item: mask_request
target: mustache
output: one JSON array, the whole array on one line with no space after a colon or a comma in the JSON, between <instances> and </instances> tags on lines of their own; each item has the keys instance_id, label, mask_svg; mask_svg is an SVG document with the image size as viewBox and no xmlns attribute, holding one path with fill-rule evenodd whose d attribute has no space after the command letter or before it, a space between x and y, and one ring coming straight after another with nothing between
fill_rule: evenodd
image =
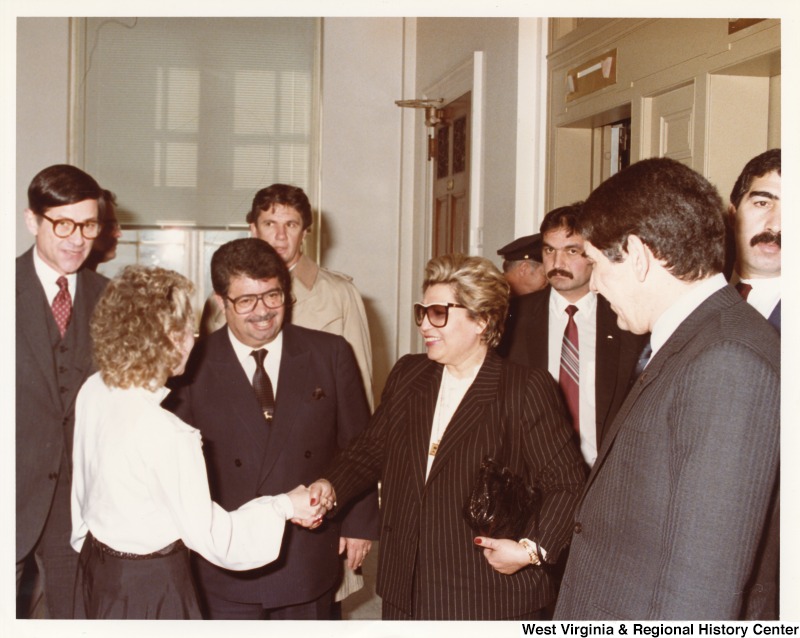
<instances>
[{"instance_id":1,"label":"mustache","mask_svg":"<svg viewBox=\"0 0 800 638\"><path fill-rule=\"evenodd\" d=\"M547 272L546 276L548 279L556 276L561 276L566 277L572 279L573 277L572 273L568 271L563 270L554 268Z\"/></svg>"},{"instance_id":2,"label":"mustache","mask_svg":"<svg viewBox=\"0 0 800 638\"><path fill-rule=\"evenodd\" d=\"M750 242L750 246L753 247L760 243L770 244L771 243L775 244L779 247L781 247L781 232L776 233L772 231L765 231L758 234L751 238Z\"/></svg>"},{"instance_id":3,"label":"mustache","mask_svg":"<svg viewBox=\"0 0 800 638\"><path fill-rule=\"evenodd\" d=\"M273 318L277 316L277 312L269 312L262 315L248 317L245 322L260 322L269 321L273 319Z\"/></svg>"}]
</instances>

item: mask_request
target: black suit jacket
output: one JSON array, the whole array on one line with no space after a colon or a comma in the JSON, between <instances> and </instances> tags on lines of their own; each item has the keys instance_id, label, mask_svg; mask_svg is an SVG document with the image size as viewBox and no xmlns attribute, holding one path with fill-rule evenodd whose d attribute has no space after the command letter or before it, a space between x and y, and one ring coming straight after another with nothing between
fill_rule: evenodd
<instances>
[{"instance_id":1,"label":"black suit jacket","mask_svg":"<svg viewBox=\"0 0 800 638\"><path fill-rule=\"evenodd\" d=\"M71 441L74 428L74 411L75 399L82 383L94 371L89 333L89 321L91 313L108 280L92 271L82 270L78 272L71 320L64 338L57 345L69 368L61 372L65 381L59 382L54 357L53 337L57 330L50 305L35 271L32 248L16 259L16 561L22 560L35 546L47 521L58 480L71 480ZM62 457L67 452L66 476L59 477ZM52 510L69 513L69 506Z\"/></svg>"},{"instance_id":2,"label":"black suit jacket","mask_svg":"<svg viewBox=\"0 0 800 638\"><path fill-rule=\"evenodd\" d=\"M491 350L447 427L426 482L425 475L432 424L443 368L423 355L406 355L394 366L369 428L339 457L327 475L342 505L377 479L382 477L382 522L377 591L384 601L417 619L504 619L545 607L555 594L549 574L542 568L525 568L512 575L498 574L472 542L475 534L465 522L462 511L475 481L477 471L485 454L496 457L543 491L539 535L549 561L556 562L570 535L575 502L586 472L558 395L558 389L549 374L505 362ZM536 537L533 525L526 531L529 538Z\"/></svg>"},{"instance_id":3,"label":"black suit jacket","mask_svg":"<svg viewBox=\"0 0 800 638\"><path fill-rule=\"evenodd\" d=\"M183 376L172 383L174 390L163 405L202 432L212 498L227 510L235 509L256 496L283 493L301 484L307 485L319 478L337 451L343 447L367 425L369 413L360 373L350 346L342 337L285 324L275 412L272 423L267 426L250 382L235 355L226 326L197 343ZM377 538L377 496L373 490L343 513L313 532L288 523L279 559L262 568L245 572L226 571L199 558L198 573L201 588L236 602L258 603L270 609L314 600L334 585L342 565L338 555L338 537Z\"/></svg>"},{"instance_id":4,"label":"black suit jacket","mask_svg":"<svg viewBox=\"0 0 800 638\"><path fill-rule=\"evenodd\" d=\"M648 337L627 332L618 327L616 315L605 298L597 295L597 312L595 392L597 444L598 451L605 432L623 401L629 388L631 376L639 356ZM548 370L549 316L549 304L551 291L549 287L540 291L514 298L512 302L503 339L499 350L502 355L519 364Z\"/></svg>"}]
</instances>

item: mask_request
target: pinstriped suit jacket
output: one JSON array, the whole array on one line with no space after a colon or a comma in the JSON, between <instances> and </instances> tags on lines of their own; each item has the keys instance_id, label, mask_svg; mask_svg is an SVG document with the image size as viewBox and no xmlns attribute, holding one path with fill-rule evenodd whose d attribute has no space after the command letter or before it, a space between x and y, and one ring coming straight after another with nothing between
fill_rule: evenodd
<instances>
[{"instance_id":1,"label":"pinstriped suit jacket","mask_svg":"<svg viewBox=\"0 0 800 638\"><path fill-rule=\"evenodd\" d=\"M756 551L763 535L779 462L780 378L779 339L774 329L728 285L708 298L679 326L636 381L610 428L590 475L576 517L575 531L555 613L559 619L734 619L740 616L744 589L754 567Z\"/></svg>"},{"instance_id":2,"label":"pinstriped suit jacket","mask_svg":"<svg viewBox=\"0 0 800 638\"><path fill-rule=\"evenodd\" d=\"M487 453L500 458L531 482L538 482L544 493L540 527L541 543L553 563L568 541L575 502L584 480L583 461L571 435L555 383L544 370L530 370L504 361L491 350L448 426L426 483L425 477L430 431L443 368L423 355L407 355L392 370L380 404L368 428L338 458L328 475L342 504L382 477L382 522L377 590L385 602L418 619L498 619L516 616L544 607L554 596L551 582L545 570L528 567L510 576L494 572L473 542L474 535L464 520L462 510L473 485L480 462ZM510 449L502 450L504 440L511 442Z\"/></svg>"}]
</instances>

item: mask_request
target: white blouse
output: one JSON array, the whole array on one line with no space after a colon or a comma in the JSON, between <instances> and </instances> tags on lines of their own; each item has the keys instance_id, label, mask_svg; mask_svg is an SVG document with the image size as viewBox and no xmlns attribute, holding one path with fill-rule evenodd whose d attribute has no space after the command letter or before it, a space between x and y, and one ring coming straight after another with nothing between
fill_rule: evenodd
<instances>
[{"instance_id":1,"label":"white blouse","mask_svg":"<svg viewBox=\"0 0 800 638\"><path fill-rule=\"evenodd\" d=\"M181 538L188 547L220 567L235 570L246 570L262 566L276 559L279 553L286 520L293 516L293 506L288 495L257 497L230 513L211 500L200 432L159 406L168 391L164 386L152 392L143 388L122 389L108 387L96 372L83 385L77 397L73 458L71 546L79 552L88 531L100 541L118 551L141 554L154 552Z\"/></svg>"}]
</instances>

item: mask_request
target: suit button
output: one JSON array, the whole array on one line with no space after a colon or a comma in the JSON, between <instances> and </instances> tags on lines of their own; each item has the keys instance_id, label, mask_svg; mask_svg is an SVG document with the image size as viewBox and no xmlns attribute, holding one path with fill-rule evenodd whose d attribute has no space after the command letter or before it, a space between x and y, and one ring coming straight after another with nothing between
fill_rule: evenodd
<instances>
[{"instance_id":1,"label":"suit button","mask_svg":"<svg viewBox=\"0 0 800 638\"><path fill-rule=\"evenodd\" d=\"M242 465L242 463L240 459L236 458L234 461L234 465L237 467L241 467Z\"/></svg>"},{"instance_id":2,"label":"suit button","mask_svg":"<svg viewBox=\"0 0 800 638\"><path fill-rule=\"evenodd\" d=\"M304 454L304 457L307 459L311 458L312 454L310 450L306 450Z\"/></svg>"},{"instance_id":3,"label":"suit button","mask_svg":"<svg viewBox=\"0 0 800 638\"><path fill-rule=\"evenodd\" d=\"M63 366L59 366L58 371L60 374L64 374L67 370L67 368Z\"/></svg>"},{"instance_id":4,"label":"suit button","mask_svg":"<svg viewBox=\"0 0 800 638\"><path fill-rule=\"evenodd\" d=\"M576 534L580 534L582 531L582 524L579 522L577 522L574 527L574 533Z\"/></svg>"},{"instance_id":5,"label":"suit button","mask_svg":"<svg viewBox=\"0 0 800 638\"><path fill-rule=\"evenodd\" d=\"M60 393L64 394L64 393L68 392L68 388L63 386L62 385L59 389Z\"/></svg>"},{"instance_id":6,"label":"suit button","mask_svg":"<svg viewBox=\"0 0 800 638\"><path fill-rule=\"evenodd\" d=\"M50 472L52 473L49 473L48 478L51 480L57 480L58 476L58 474L54 472Z\"/></svg>"},{"instance_id":7,"label":"suit button","mask_svg":"<svg viewBox=\"0 0 800 638\"><path fill-rule=\"evenodd\" d=\"M68 350L68 349L65 345L61 345L59 348L59 350L62 354L67 352Z\"/></svg>"}]
</instances>

